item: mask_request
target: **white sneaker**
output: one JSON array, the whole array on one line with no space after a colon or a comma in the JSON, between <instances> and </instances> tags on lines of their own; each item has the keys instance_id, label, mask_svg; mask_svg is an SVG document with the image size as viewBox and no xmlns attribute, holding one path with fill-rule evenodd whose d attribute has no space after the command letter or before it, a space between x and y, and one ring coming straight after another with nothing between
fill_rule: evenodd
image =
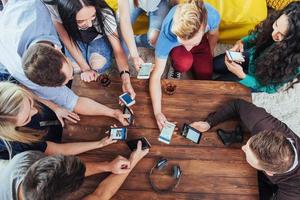
<instances>
[{"instance_id":1,"label":"white sneaker","mask_svg":"<svg viewBox=\"0 0 300 200\"><path fill-rule=\"evenodd\" d=\"M181 73L177 71L176 72L172 66L170 66L168 73L168 74L167 78L170 79L176 79L180 80L181 78Z\"/></svg>"}]
</instances>

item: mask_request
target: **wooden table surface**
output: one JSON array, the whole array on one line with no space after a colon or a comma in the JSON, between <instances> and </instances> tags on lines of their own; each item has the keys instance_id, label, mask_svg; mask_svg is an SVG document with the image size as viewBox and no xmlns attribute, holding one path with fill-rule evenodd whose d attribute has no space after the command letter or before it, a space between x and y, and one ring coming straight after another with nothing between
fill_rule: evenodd
<instances>
[{"instance_id":1,"label":"wooden table surface","mask_svg":"<svg viewBox=\"0 0 300 200\"><path fill-rule=\"evenodd\" d=\"M232 131L238 121L232 120L224 123L203 134L200 144L195 144L177 135L173 135L170 146L158 141L159 132L154 118L147 80L140 80L132 79L133 86L137 94L136 103L132 108L136 118L134 126L128 128L128 139L134 139L143 136L147 138L152 145L150 152L134 169L113 199L129 199L142 200L157 199L161 200L170 199L218 199L239 200L258 199L258 187L256 171L247 164L244 154L241 149L241 145L225 147L218 139L214 131L219 127ZM170 82L177 85L176 93L170 96L164 93L162 102L163 112L170 121L177 121L179 129L185 123L190 123L194 121L204 120L208 114L231 99L240 98L251 101L250 91L244 87L236 83L209 81L183 80L162 80L162 86ZM86 141L98 140L105 136L105 131L113 124L118 122L112 118L104 117L87 117L81 116L81 121L77 124L68 123L65 129L63 138L65 142ZM112 78L112 83L107 87L101 86L98 82L84 83L76 76L71 87L78 95L88 97L113 108L121 108L118 104L118 96L122 93L120 78ZM172 180L168 175L173 164L179 164L183 172L180 183L173 193L159 194L153 192L148 182L147 174L158 158L163 156L169 160L167 169L154 175L155 182L160 186L164 186ZM109 161L118 155L129 156L130 151L125 143L120 142L79 155L85 161ZM104 177L103 174L87 178L80 191L76 194L77 198L93 191ZM250 138L248 133L246 139Z\"/></svg>"}]
</instances>

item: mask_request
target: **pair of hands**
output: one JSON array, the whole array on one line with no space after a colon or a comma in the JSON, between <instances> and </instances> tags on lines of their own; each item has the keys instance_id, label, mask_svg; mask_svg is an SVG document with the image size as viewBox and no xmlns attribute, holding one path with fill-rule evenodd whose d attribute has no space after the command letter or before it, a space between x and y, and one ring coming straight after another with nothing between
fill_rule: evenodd
<instances>
[{"instance_id":1,"label":"pair of hands","mask_svg":"<svg viewBox=\"0 0 300 200\"><path fill-rule=\"evenodd\" d=\"M205 121L201 121L197 122L194 122L189 125L196 129L200 131L201 132L205 132L209 130L210 129L210 125L206 122ZM155 115L158 127L159 127L160 131L161 131L167 121L168 121L163 113L159 113Z\"/></svg>"},{"instance_id":2,"label":"pair of hands","mask_svg":"<svg viewBox=\"0 0 300 200\"><path fill-rule=\"evenodd\" d=\"M129 159L124 158L126 157L120 156L116 157L115 159L108 164L109 166L110 171L115 174L122 174L129 173L136 163L140 161L144 156L148 154L149 150L149 149L142 150L142 143L140 140L137 145L137 149L133 152L132 151L131 155Z\"/></svg>"},{"instance_id":3,"label":"pair of hands","mask_svg":"<svg viewBox=\"0 0 300 200\"><path fill-rule=\"evenodd\" d=\"M245 74L241 65L235 62L230 61L227 57L226 55L225 57L225 63L229 71L236 75L238 78L243 79L246 77L246 74ZM238 41L237 41L235 45L229 50L233 51L238 52L243 52L244 50L244 46L242 41L240 40Z\"/></svg>"}]
</instances>

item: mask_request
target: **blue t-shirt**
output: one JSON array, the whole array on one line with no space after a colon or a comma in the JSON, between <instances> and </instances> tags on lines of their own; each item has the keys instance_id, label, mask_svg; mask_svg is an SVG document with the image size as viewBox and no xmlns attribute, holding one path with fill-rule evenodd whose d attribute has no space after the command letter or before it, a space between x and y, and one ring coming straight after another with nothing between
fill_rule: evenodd
<instances>
[{"instance_id":1,"label":"blue t-shirt","mask_svg":"<svg viewBox=\"0 0 300 200\"><path fill-rule=\"evenodd\" d=\"M9 0L5 5L3 11L0 12L0 68L5 68L17 81L33 91L37 96L51 101L69 110L73 110L79 97L71 90L65 86L57 87L45 87L35 84L26 77L22 67L22 57L28 48L35 43L43 41L48 41L58 46L61 46L59 39L47 8L45 6L40 0Z\"/></svg>"},{"instance_id":2,"label":"blue t-shirt","mask_svg":"<svg viewBox=\"0 0 300 200\"><path fill-rule=\"evenodd\" d=\"M173 48L181 45L178 40L176 35L171 31L173 23L173 17L178 5L173 7L165 18L162 25L160 34L157 43L155 51L155 56L160 59L167 59L168 56L170 52ZM206 3L205 2L205 7L207 10L207 18L208 16L207 23L206 32L212 31L218 28L220 21L220 16L217 10L215 9L210 5Z\"/></svg>"}]
</instances>

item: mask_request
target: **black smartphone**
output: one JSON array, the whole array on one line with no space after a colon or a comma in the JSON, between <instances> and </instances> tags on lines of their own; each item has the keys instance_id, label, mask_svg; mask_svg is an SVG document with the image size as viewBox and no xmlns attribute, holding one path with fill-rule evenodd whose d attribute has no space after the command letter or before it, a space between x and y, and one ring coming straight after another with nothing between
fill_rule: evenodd
<instances>
[{"instance_id":1,"label":"black smartphone","mask_svg":"<svg viewBox=\"0 0 300 200\"><path fill-rule=\"evenodd\" d=\"M131 110L126 106L124 106L123 113L124 114L129 114L130 116L131 117L127 118L127 120L130 126L131 125L132 125L134 121L134 116Z\"/></svg>"},{"instance_id":2,"label":"black smartphone","mask_svg":"<svg viewBox=\"0 0 300 200\"><path fill-rule=\"evenodd\" d=\"M201 132L185 123L183 126L182 131L182 136L197 144L199 144L202 134Z\"/></svg>"},{"instance_id":3,"label":"black smartphone","mask_svg":"<svg viewBox=\"0 0 300 200\"><path fill-rule=\"evenodd\" d=\"M150 149L151 147L151 145L145 137L141 138L140 138L132 140L126 142L128 146L131 151L135 151L137 149L137 145L138 141L140 141L141 139L142 143L142 147L143 151L145 149Z\"/></svg>"},{"instance_id":4,"label":"black smartphone","mask_svg":"<svg viewBox=\"0 0 300 200\"><path fill-rule=\"evenodd\" d=\"M115 127L111 128L109 132L112 137L113 140L120 140L125 141L127 138L127 128L123 127Z\"/></svg>"}]
</instances>

